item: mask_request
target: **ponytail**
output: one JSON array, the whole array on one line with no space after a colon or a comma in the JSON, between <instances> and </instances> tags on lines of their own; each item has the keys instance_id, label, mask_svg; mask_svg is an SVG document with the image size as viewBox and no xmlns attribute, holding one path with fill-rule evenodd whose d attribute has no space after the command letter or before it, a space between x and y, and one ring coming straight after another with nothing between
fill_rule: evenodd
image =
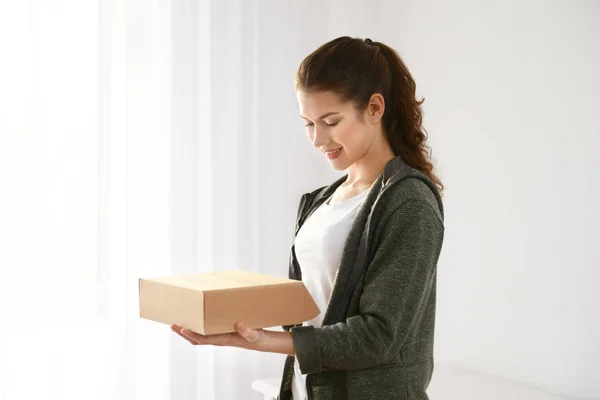
<instances>
[{"instance_id":1,"label":"ponytail","mask_svg":"<svg viewBox=\"0 0 600 400\"><path fill-rule=\"evenodd\" d=\"M388 46L380 42L373 42L374 46L377 46L389 72L389 86L383 90L388 93L384 97L386 105L383 121L386 135L394 154L400 155L405 163L428 176L442 192L443 184L434 172L434 167L431 161L431 149L427 143L427 133L422 126L422 110L421 105L425 99L416 100L416 84L408 69L396 51Z\"/></svg>"}]
</instances>

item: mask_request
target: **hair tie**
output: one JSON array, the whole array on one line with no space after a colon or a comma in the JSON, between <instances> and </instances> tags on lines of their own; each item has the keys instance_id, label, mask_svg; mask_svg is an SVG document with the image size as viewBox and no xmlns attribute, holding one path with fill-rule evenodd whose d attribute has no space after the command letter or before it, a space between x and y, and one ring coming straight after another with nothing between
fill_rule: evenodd
<instances>
[{"instance_id":1,"label":"hair tie","mask_svg":"<svg viewBox=\"0 0 600 400\"><path fill-rule=\"evenodd\" d=\"M367 45L372 45L374 44L370 38L366 38L365 40L364 38L365 43L369 44Z\"/></svg>"}]
</instances>

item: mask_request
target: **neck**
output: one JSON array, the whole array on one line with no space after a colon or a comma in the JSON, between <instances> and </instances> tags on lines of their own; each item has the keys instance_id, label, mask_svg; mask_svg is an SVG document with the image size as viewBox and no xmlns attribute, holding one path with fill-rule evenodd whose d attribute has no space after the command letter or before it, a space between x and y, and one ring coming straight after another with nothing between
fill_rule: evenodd
<instances>
[{"instance_id":1,"label":"neck","mask_svg":"<svg viewBox=\"0 0 600 400\"><path fill-rule=\"evenodd\" d=\"M382 174L385 167L388 162L395 157L393 152L386 139L370 147L364 156L356 161L347 169L348 177L343 186L351 186L364 185L369 186Z\"/></svg>"}]
</instances>

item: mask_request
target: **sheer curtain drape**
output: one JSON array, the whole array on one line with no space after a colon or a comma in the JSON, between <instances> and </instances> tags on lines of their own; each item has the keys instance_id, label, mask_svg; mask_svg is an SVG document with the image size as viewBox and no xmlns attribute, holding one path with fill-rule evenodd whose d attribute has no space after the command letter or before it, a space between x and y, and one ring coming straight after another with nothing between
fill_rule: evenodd
<instances>
[{"instance_id":1,"label":"sheer curtain drape","mask_svg":"<svg viewBox=\"0 0 600 400\"><path fill-rule=\"evenodd\" d=\"M0 204L1 254L0 304L3 324L0 333L0 398L7 400L28 399L136 399L209 398L196 393L196 373L212 370L212 349L191 350L173 339L168 327L139 320L137 308L137 278L196 270L196 171L195 64L187 64L181 46L195 48L196 12L201 3L183 12L187 3L172 1L83 1L65 0L56 2L36 1L4 3L0 6L2 62L0 77L2 112L0 120ZM201 389L210 394L214 379L205 380ZM196 368L196 353L203 355L202 367ZM195 34L183 38L182 28ZM211 269L211 263L203 263L200 269Z\"/></svg>"},{"instance_id":2,"label":"sheer curtain drape","mask_svg":"<svg viewBox=\"0 0 600 400\"><path fill-rule=\"evenodd\" d=\"M288 246L300 192L337 178L307 144L293 93L293 74L301 58L330 36L328 8L269 0L146 0L56 1L33 0L0 3L0 273L0 399L243 399L261 398L250 390L252 379L279 375L284 357L226 348L194 348L170 332L167 326L138 319L137 284L138 277L235 268L287 276Z\"/></svg>"}]
</instances>

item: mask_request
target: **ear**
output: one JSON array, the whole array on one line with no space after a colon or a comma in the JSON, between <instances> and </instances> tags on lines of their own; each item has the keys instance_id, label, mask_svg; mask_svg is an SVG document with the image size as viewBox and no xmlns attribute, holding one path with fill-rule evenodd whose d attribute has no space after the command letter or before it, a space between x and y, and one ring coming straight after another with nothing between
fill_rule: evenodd
<instances>
[{"instance_id":1,"label":"ear","mask_svg":"<svg viewBox=\"0 0 600 400\"><path fill-rule=\"evenodd\" d=\"M383 96L379 93L374 93L371 97L368 105L366 110L366 114L365 118L371 122L376 123L380 121L384 113L385 109L385 101Z\"/></svg>"}]
</instances>

